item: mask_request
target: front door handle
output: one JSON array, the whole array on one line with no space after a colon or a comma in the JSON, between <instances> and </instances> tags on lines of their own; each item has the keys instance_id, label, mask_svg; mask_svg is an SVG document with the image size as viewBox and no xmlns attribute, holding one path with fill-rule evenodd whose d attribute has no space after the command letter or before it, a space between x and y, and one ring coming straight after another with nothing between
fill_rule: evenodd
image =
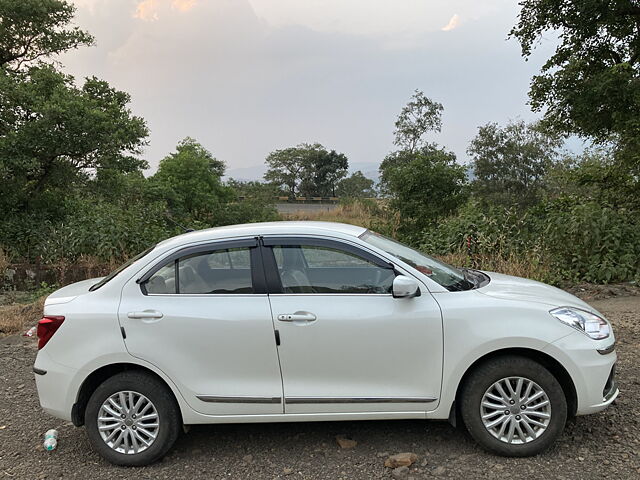
<instances>
[{"instance_id":1,"label":"front door handle","mask_svg":"<svg viewBox=\"0 0 640 480\"><path fill-rule=\"evenodd\" d=\"M131 319L159 319L163 317L163 315L161 312L154 310L147 310L143 311L138 311L128 312L127 316Z\"/></svg>"},{"instance_id":2,"label":"front door handle","mask_svg":"<svg viewBox=\"0 0 640 480\"><path fill-rule=\"evenodd\" d=\"M304 312L300 311L292 314L279 314L277 318L279 321L288 322L312 322L316 320L316 316L309 312Z\"/></svg>"}]
</instances>

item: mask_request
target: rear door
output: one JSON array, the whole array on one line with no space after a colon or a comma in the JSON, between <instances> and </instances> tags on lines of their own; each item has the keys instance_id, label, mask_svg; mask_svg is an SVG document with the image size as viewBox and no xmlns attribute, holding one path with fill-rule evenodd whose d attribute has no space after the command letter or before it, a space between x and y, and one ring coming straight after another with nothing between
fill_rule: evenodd
<instances>
[{"instance_id":1,"label":"rear door","mask_svg":"<svg viewBox=\"0 0 640 480\"><path fill-rule=\"evenodd\" d=\"M167 256L146 272L138 284L134 278L125 285L119 310L119 319L126 332L126 346L130 354L151 363L160 369L174 381L191 407L200 413L224 415L283 413L282 385L269 302L266 292L261 260L255 239L207 244L181 250Z\"/></svg>"},{"instance_id":2,"label":"rear door","mask_svg":"<svg viewBox=\"0 0 640 480\"><path fill-rule=\"evenodd\" d=\"M286 413L421 412L434 409L440 394L443 346L441 313L438 305L425 287L421 285L421 297L393 299L391 287L397 273L392 265L358 246L340 241L307 237L265 237L264 242L265 271L270 285L270 298L274 322L279 332L281 344L278 348L281 363Z\"/></svg>"}]
</instances>

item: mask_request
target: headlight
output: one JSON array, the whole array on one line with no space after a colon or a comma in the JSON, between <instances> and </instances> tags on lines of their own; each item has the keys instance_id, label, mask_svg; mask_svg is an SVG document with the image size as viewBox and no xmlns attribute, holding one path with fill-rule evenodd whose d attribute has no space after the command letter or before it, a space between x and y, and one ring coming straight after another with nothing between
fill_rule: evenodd
<instances>
[{"instance_id":1,"label":"headlight","mask_svg":"<svg viewBox=\"0 0 640 480\"><path fill-rule=\"evenodd\" d=\"M604 339L610 336L611 328L608 322L604 319L590 312L576 308L566 307L560 307L550 311L550 314L562 322L570 326L582 331L591 338L597 340Z\"/></svg>"}]
</instances>

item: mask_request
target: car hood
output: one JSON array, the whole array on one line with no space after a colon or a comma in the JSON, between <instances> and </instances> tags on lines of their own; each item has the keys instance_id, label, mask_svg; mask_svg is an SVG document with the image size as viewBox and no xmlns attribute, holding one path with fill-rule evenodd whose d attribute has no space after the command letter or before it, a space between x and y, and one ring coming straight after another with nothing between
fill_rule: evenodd
<instances>
[{"instance_id":1,"label":"car hood","mask_svg":"<svg viewBox=\"0 0 640 480\"><path fill-rule=\"evenodd\" d=\"M101 280L101 278L93 278L71 284L61 288L49 295L45 301L45 306L49 305L67 303L79 296L88 292L90 287Z\"/></svg>"},{"instance_id":2,"label":"car hood","mask_svg":"<svg viewBox=\"0 0 640 480\"><path fill-rule=\"evenodd\" d=\"M594 312L599 314L595 309L582 300L567 292L558 288L537 281L491 272L485 272L490 278L490 282L476 291L492 297L511 300L527 301L545 304L551 307L570 306Z\"/></svg>"}]
</instances>

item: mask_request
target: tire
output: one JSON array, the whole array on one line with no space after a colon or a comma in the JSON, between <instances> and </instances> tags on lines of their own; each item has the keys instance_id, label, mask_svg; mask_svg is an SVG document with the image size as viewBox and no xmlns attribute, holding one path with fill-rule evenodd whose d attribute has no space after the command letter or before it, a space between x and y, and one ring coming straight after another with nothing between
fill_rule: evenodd
<instances>
[{"instance_id":1,"label":"tire","mask_svg":"<svg viewBox=\"0 0 640 480\"><path fill-rule=\"evenodd\" d=\"M463 387L460 400L462 419L472 437L485 449L503 456L520 457L536 455L550 447L563 431L567 416L567 403L563 389L555 377L542 365L528 358L519 356L504 356L486 362L475 369L470 375Z\"/></svg>"},{"instance_id":2,"label":"tire","mask_svg":"<svg viewBox=\"0 0 640 480\"><path fill-rule=\"evenodd\" d=\"M112 376L99 385L88 401L85 413L85 424L89 440L95 450L108 461L114 464L124 466L143 466L155 462L164 456L174 444L179 434L182 423L178 406L172 393L165 384L149 374L138 371L126 371Z\"/></svg>"}]
</instances>

